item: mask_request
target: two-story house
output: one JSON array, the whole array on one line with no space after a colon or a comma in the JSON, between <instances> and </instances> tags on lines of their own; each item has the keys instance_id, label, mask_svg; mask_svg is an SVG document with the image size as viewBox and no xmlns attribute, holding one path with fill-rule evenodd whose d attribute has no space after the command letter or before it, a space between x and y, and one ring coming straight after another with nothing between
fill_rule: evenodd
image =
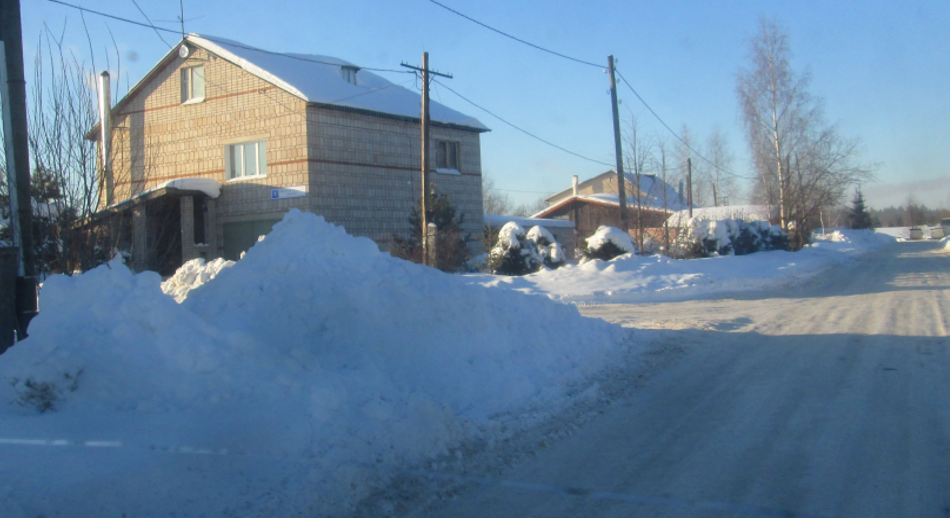
<instances>
[{"instance_id":1,"label":"two-story house","mask_svg":"<svg viewBox=\"0 0 950 518\"><path fill-rule=\"evenodd\" d=\"M122 247L131 250L135 268L171 273L182 262L198 257L235 259L293 207L318 214L355 235L369 237L386 250L394 234L410 232L407 217L421 195L420 94L408 88L417 78L404 73L402 83L394 83L370 71L332 57L274 52L219 38L190 34L179 43L112 108L104 104L100 124L86 136L97 141L102 154L101 207L94 220L118 235ZM432 101L430 179L464 217L464 230L477 236L481 231L482 214L480 135L489 129L473 118Z\"/></svg>"}]
</instances>

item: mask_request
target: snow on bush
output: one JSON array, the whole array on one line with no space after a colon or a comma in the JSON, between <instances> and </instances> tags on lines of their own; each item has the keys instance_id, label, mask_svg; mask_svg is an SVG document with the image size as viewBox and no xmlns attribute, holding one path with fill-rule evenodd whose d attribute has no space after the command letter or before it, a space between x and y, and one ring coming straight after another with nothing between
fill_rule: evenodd
<instances>
[{"instance_id":1,"label":"snow on bush","mask_svg":"<svg viewBox=\"0 0 950 518\"><path fill-rule=\"evenodd\" d=\"M355 238L317 216L292 210L263 241L179 304L162 292L157 273L133 274L117 260L78 277L52 276L43 287L41 312L30 326L30 336L0 357L0 433L6 436L116 440L124 449L103 453L81 448L58 448L56 470L35 470L45 452L37 447L6 458L0 482L27 515L163 515L186 508L189 515L341 515L372 487L385 483L392 470L439 455L467 440L492 438L528 407L536 417L567 403L579 383L602 367L624 334L620 327L580 316L576 308L539 297L471 285L465 279L391 257L366 238ZM216 455L184 455L196 448ZM26 379L36 388L33 400Z\"/></svg>"},{"instance_id":2,"label":"snow on bush","mask_svg":"<svg viewBox=\"0 0 950 518\"><path fill-rule=\"evenodd\" d=\"M200 257L187 262L178 269L174 275L161 284L162 291L180 303L187 298L189 292L213 279L223 269L234 265L234 262L220 258L207 262Z\"/></svg>"},{"instance_id":3,"label":"snow on bush","mask_svg":"<svg viewBox=\"0 0 950 518\"><path fill-rule=\"evenodd\" d=\"M687 258L734 255L745 255L761 251L778 250L786 250L788 244L787 237L778 226L774 226L764 221L747 221L730 219L716 220L707 220L694 218L687 221L685 232L680 234L675 244L675 255Z\"/></svg>"},{"instance_id":4,"label":"snow on bush","mask_svg":"<svg viewBox=\"0 0 950 518\"><path fill-rule=\"evenodd\" d=\"M538 254L541 258L545 267L550 268L556 268L563 265L566 260L566 255L562 247L556 240L552 233L545 228L540 226L534 226L526 233L526 241L536 248Z\"/></svg>"},{"instance_id":5,"label":"snow on bush","mask_svg":"<svg viewBox=\"0 0 950 518\"><path fill-rule=\"evenodd\" d=\"M489 253L488 265L491 272L504 275L523 275L537 271L543 263L543 259L538 253L537 247L532 243L528 243L525 231L518 223L512 221L505 224L499 231L496 244Z\"/></svg>"},{"instance_id":6,"label":"snow on bush","mask_svg":"<svg viewBox=\"0 0 950 518\"><path fill-rule=\"evenodd\" d=\"M630 235L618 228L606 226L600 226L594 234L586 239L587 248L583 253L586 260L599 259L607 261L624 254L630 254L635 253L636 248Z\"/></svg>"}]
</instances>

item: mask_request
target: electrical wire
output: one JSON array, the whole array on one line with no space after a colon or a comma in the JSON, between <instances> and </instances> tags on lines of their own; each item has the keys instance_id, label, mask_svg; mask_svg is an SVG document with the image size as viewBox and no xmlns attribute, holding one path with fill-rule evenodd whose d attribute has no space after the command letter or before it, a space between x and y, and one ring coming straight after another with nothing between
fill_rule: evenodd
<instances>
[{"instance_id":1,"label":"electrical wire","mask_svg":"<svg viewBox=\"0 0 950 518\"><path fill-rule=\"evenodd\" d=\"M614 69L621 80L633 93L653 116L681 143L696 156L709 164L717 170L729 176L741 179L752 180L756 178L736 174L721 168L694 149L675 132L649 105L639 94L618 70Z\"/></svg>"},{"instance_id":2,"label":"electrical wire","mask_svg":"<svg viewBox=\"0 0 950 518\"><path fill-rule=\"evenodd\" d=\"M609 167L615 167L615 165L591 158L572 151L544 139L506 120L485 108L479 105L437 80L433 80L433 82L443 87L463 100L475 107L481 110L507 125L543 143L569 154L582 159L595 163Z\"/></svg>"},{"instance_id":3,"label":"electrical wire","mask_svg":"<svg viewBox=\"0 0 950 518\"><path fill-rule=\"evenodd\" d=\"M597 64L579 59L539 46L490 26L458 11L436 0L428 0L432 3L438 6L489 30L523 44L550 54L572 61L582 64L602 69L606 68L601 64Z\"/></svg>"},{"instance_id":4,"label":"electrical wire","mask_svg":"<svg viewBox=\"0 0 950 518\"><path fill-rule=\"evenodd\" d=\"M301 61L309 62L331 66L341 66L341 64L323 61L298 55L265 50L258 48L244 45L233 41L220 39L207 36L198 36L204 39L216 43L222 44L244 49ZM173 30L151 24L144 23L101 12L67 3L60 0L48 0L48 1L85 12L139 26L180 36L180 31ZM378 72L385 72L405 74L412 72L400 70L357 66L361 69Z\"/></svg>"},{"instance_id":5,"label":"electrical wire","mask_svg":"<svg viewBox=\"0 0 950 518\"><path fill-rule=\"evenodd\" d=\"M152 21L144 11L139 5L136 0L132 0L132 2L139 11L145 18L149 24L154 25ZM158 37L162 40L161 41L171 48L173 46L168 43L157 29L153 25L153 29Z\"/></svg>"}]
</instances>

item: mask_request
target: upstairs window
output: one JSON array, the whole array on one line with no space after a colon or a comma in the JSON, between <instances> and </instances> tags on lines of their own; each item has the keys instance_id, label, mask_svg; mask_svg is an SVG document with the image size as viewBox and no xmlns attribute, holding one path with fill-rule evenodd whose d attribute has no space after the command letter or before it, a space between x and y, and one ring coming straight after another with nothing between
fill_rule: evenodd
<instances>
[{"instance_id":1,"label":"upstairs window","mask_svg":"<svg viewBox=\"0 0 950 518\"><path fill-rule=\"evenodd\" d=\"M341 69L340 70L342 78L349 83L356 85L357 83L357 73L359 69L358 67L345 65L341 65Z\"/></svg>"},{"instance_id":2,"label":"upstairs window","mask_svg":"<svg viewBox=\"0 0 950 518\"><path fill-rule=\"evenodd\" d=\"M460 171L459 156L459 151L460 143L455 141L436 140L436 169L442 169L453 170Z\"/></svg>"},{"instance_id":3,"label":"upstairs window","mask_svg":"<svg viewBox=\"0 0 950 518\"><path fill-rule=\"evenodd\" d=\"M182 103L190 103L203 102L205 95L205 74L203 66L183 68L181 71L181 91Z\"/></svg>"},{"instance_id":4,"label":"upstairs window","mask_svg":"<svg viewBox=\"0 0 950 518\"><path fill-rule=\"evenodd\" d=\"M228 145L226 151L226 164L227 176L229 180L253 177L262 177L266 176L266 149L264 141L255 141Z\"/></svg>"}]
</instances>

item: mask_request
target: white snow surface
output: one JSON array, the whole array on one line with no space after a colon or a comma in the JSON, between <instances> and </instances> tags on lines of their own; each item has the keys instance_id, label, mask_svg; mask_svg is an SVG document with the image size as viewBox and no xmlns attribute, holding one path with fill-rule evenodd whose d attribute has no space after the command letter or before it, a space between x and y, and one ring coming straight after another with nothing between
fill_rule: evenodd
<instances>
[{"instance_id":1,"label":"white snow surface","mask_svg":"<svg viewBox=\"0 0 950 518\"><path fill-rule=\"evenodd\" d=\"M419 119L421 115L420 95L367 70L359 70L357 74L357 84L352 84L341 77L340 66L355 66L351 63L334 57L316 55L275 52L255 48L249 45L213 36L188 34L188 40L221 56L257 76L309 102L331 104ZM430 101L430 118L435 121L469 127L481 131L488 131L487 127L473 117L461 113L434 101Z\"/></svg>"},{"instance_id":2,"label":"white snow surface","mask_svg":"<svg viewBox=\"0 0 950 518\"><path fill-rule=\"evenodd\" d=\"M620 249L629 254L634 252L636 248L630 235L615 227L601 225L594 234L586 239L588 248L598 248L607 242L611 242Z\"/></svg>"},{"instance_id":3,"label":"white snow surface","mask_svg":"<svg viewBox=\"0 0 950 518\"><path fill-rule=\"evenodd\" d=\"M893 237L866 230L839 230L813 236L813 243L798 252L773 251L739 256L727 256L703 259L679 260L660 255L644 256L625 254L609 261L595 260L519 277L476 275L467 276L473 283L543 295L562 302L578 304L628 303L682 300L719 293L764 289L802 281L836 264L894 241Z\"/></svg>"},{"instance_id":4,"label":"white snow surface","mask_svg":"<svg viewBox=\"0 0 950 518\"><path fill-rule=\"evenodd\" d=\"M540 226L548 228L572 228L576 225L572 221L568 220L523 217L491 214L486 213L484 216L485 225L490 225L493 227L500 227L509 222L514 222L524 227Z\"/></svg>"},{"instance_id":5,"label":"white snow surface","mask_svg":"<svg viewBox=\"0 0 950 518\"><path fill-rule=\"evenodd\" d=\"M507 223L499 230L496 248L501 247L509 249L513 248L517 249L521 247L521 239L525 238L525 231L518 223L513 221Z\"/></svg>"},{"instance_id":6,"label":"white snow surface","mask_svg":"<svg viewBox=\"0 0 950 518\"><path fill-rule=\"evenodd\" d=\"M156 190L164 188L172 188L182 190L194 190L203 192L212 198L219 198L221 190L221 185L217 180L210 178L185 178L166 181L150 190Z\"/></svg>"},{"instance_id":7,"label":"white snow surface","mask_svg":"<svg viewBox=\"0 0 950 518\"><path fill-rule=\"evenodd\" d=\"M186 299L189 292L216 277L222 269L235 265L234 261L218 258L211 261L206 261L200 257L189 261L179 268L174 275L161 283L161 288L164 293L171 296L180 303Z\"/></svg>"},{"instance_id":8,"label":"white snow surface","mask_svg":"<svg viewBox=\"0 0 950 518\"><path fill-rule=\"evenodd\" d=\"M531 241L538 242L545 240L549 243L555 243L556 240L552 233L543 227L537 225L530 228L526 235L526 239Z\"/></svg>"},{"instance_id":9,"label":"white snow surface","mask_svg":"<svg viewBox=\"0 0 950 518\"><path fill-rule=\"evenodd\" d=\"M179 516L340 516L371 488L384 484L392 472L444 453L467 440L494 440L511 433L521 416L543 417L582 395L585 380L605 366L627 335L620 327L580 316L576 307L507 290L487 289L455 276L389 257L367 238L355 238L317 216L292 210L263 241L256 243L241 260L188 293L182 305L162 292L159 275L150 272L134 275L118 260L76 277L52 276L43 287L40 313L30 325L30 337L0 355L0 508L6 516ZM45 412L16 403L43 393L55 395L54 410Z\"/></svg>"},{"instance_id":10,"label":"white snow surface","mask_svg":"<svg viewBox=\"0 0 950 518\"><path fill-rule=\"evenodd\" d=\"M774 206L770 212L769 205L731 205L729 206L723 206L694 208L692 211L692 219L697 220L708 220L717 221L730 219L733 220L742 220L747 222L756 221L769 221L771 212L775 212ZM682 210L672 214L668 220L669 226L688 226L690 219L690 210Z\"/></svg>"}]
</instances>

